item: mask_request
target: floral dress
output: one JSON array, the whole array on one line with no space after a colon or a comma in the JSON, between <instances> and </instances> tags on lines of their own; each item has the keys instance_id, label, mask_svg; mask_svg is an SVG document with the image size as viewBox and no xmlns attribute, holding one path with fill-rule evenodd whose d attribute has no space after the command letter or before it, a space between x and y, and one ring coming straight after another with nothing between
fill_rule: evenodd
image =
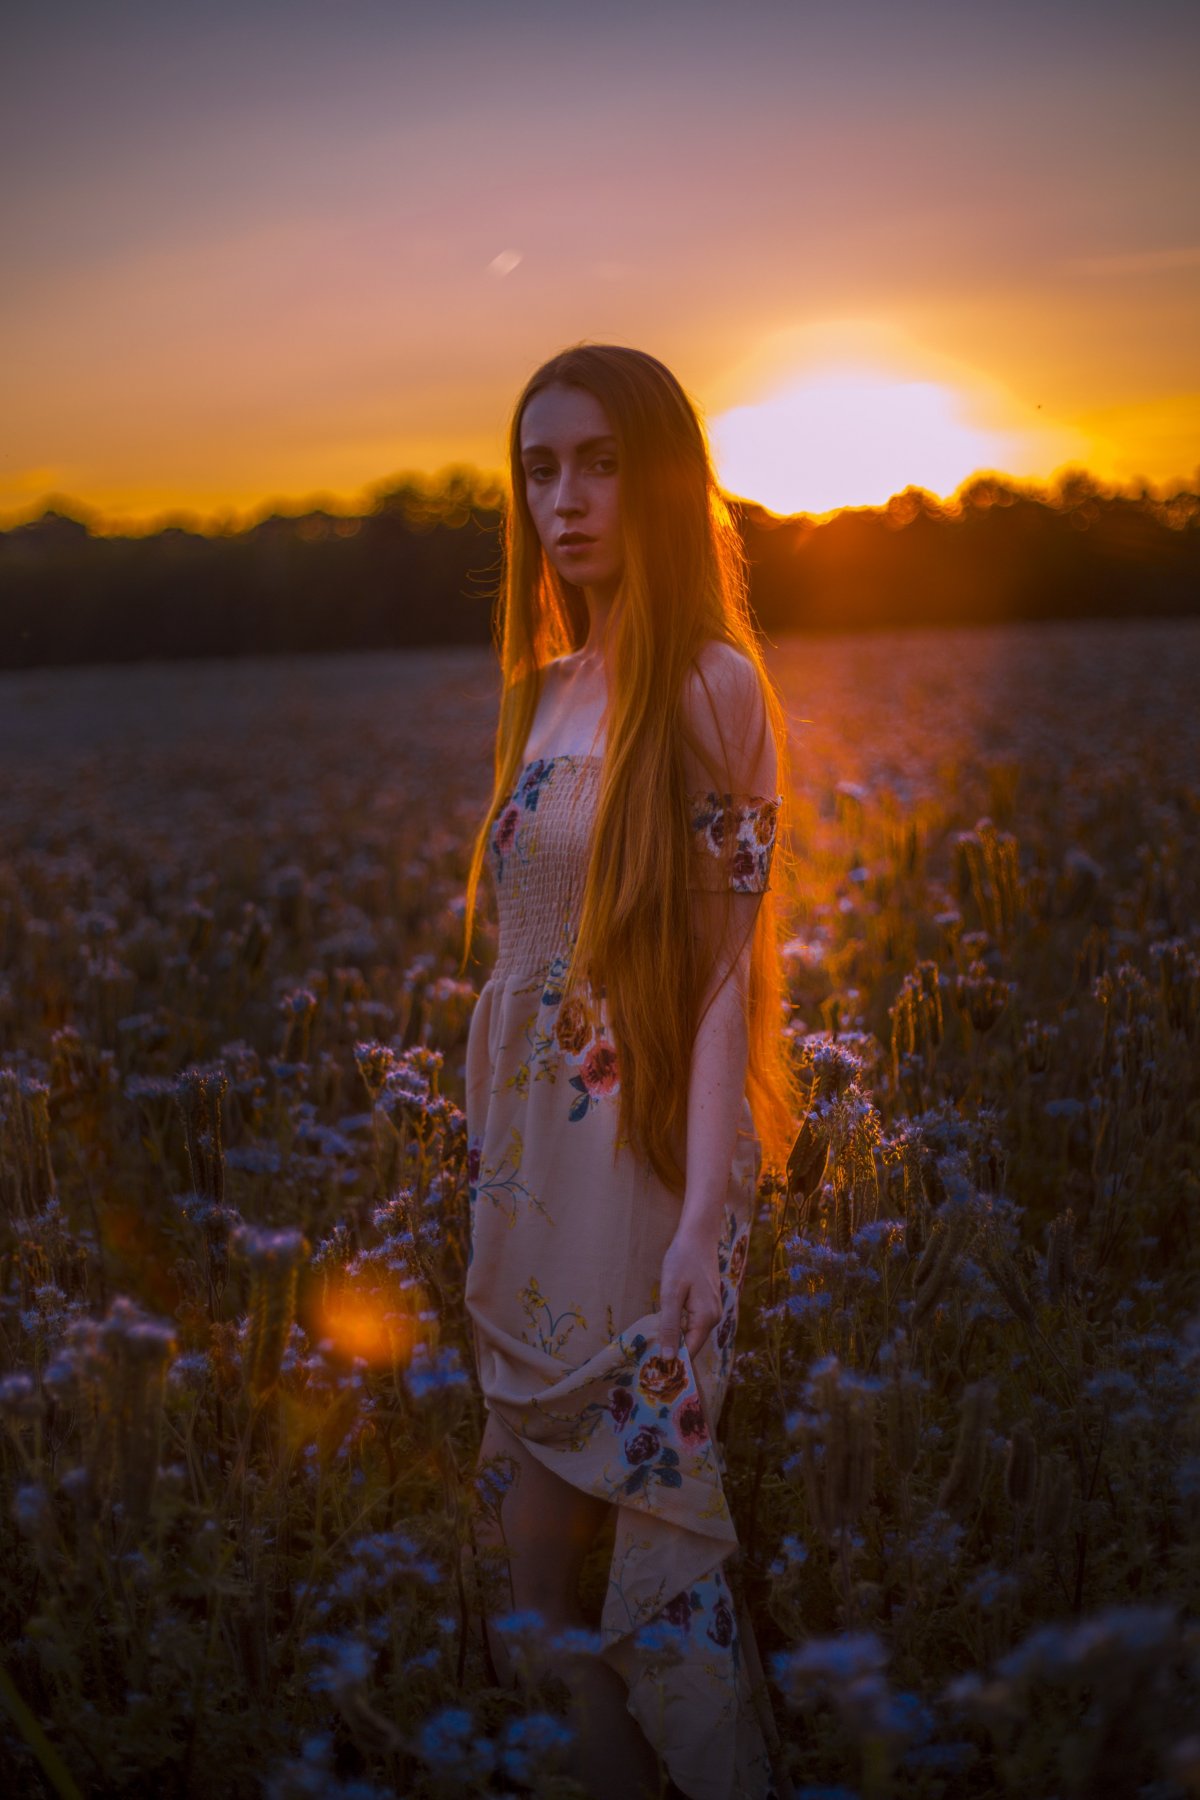
<instances>
[{"instance_id":1,"label":"floral dress","mask_svg":"<svg viewBox=\"0 0 1200 1800\"><path fill-rule=\"evenodd\" d=\"M722 1485L722 1452L714 1436L733 1357L739 1286L747 1254L762 1152L744 1099L718 1247L722 1316L697 1357L663 1358L657 1344L660 1267L677 1225L681 1202L617 1134L620 1069L603 1002L563 1001L561 986L582 896L601 765L597 756L563 755L528 763L493 826L488 856L499 906L499 955L472 1014L467 1051L467 1111L471 1183L471 1254L465 1285L479 1378L489 1411L544 1465L585 1492L617 1504L614 1548L601 1624L604 1656L629 1683L629 1707L688 1800L760 1800L770 1792L770 1769L752 1692L750 1657L721 1567L738 1544ZM690 796L692 886L760 892L767 887L780 799L709 794Z\"/></svg>"}]
</instances>

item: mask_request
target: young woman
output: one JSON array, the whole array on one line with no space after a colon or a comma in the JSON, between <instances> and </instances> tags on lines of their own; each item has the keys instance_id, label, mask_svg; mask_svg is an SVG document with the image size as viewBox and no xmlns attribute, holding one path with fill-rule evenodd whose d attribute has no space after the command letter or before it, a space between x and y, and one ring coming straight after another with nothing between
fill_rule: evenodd
<instances>
[{"instance_id":1,"label":"young woman","mask_svg":"<svg viewBox=\"0 0 1200 1800\"><path fill-rule=\"evenodd\" d=\"M716 486L701 423L675 377L653 357L627 348L583 344L550 360L529 381L513 413L505 583L498 616L502 687L493 796L475 848L468 886L466 948L484 860L494 880L499 916L498 956L472 1016L466 1061L473 1240L465 1293L486 1409L477 1548L505 1563L504 1611L535 1612L559 1638L555 1665L574 1693L579 1774L597 1800L660 1793L659 1759L688 1800L760 1799L774 1790L764 1737L773 1734L754 1645L721 1570L736 1547L715 1434L728 1379L761 1158L786 1158L797 1105L783 1045L778 945L768 884L786 781L784 723L748 618L740 548ZM614 1539L600 1634L589 1654L576 1588L584 1555L614 1506ZM514 1668L494 1618L488 1641L502 1679Z\"/></svg>"}]
</instances>

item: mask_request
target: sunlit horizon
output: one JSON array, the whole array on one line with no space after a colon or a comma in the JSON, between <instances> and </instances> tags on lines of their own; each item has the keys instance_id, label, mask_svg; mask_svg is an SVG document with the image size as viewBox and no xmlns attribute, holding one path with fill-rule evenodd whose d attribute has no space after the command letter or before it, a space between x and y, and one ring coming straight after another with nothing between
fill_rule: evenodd
<instances>
[{"instance_id":1,"label":"sunlit horizon","mask_svg":"<svg viewBox=\"0 0 1200 1800\"><path fill-rule=\"evenodd\" d=\"M1051 489L1067 471L1085 470L1100 486L1117 493L1147 488L1164 495L1200 485L1200 458L1187 467L1158 467L1120 447L1119 420L1097 414L1093 431L1050 417L1040 403L1021 401L1003 384L963 361L936 355L884 320L834 318L766 335L715 389L725 403L710 408L706 394L692 390L705 416L718 479L725 493L780 515L822 518L846 509L880 506L911 487L946 502L979 475ZM316 511L361 518L389 486L413 477L433 487L452 470L469 469L485 484L502 481L502 435L496 431L437 442L425 456L387 455L387 441L332 458L329 479L288 481L289 457L279 458L281 479L213 492L153 487L127 493L52 485L53 469L26 471L27 485L48 478L36 498L0 510L0 530L28 522L49 508L83 515L96 533L143 535L175 525L210 533L243 530L265 518ZM1142 409L1161 442L1170 442L1180 408L1167 403ZM360 475L370 451L380 452L380 465Z\"/></svg>"},{"instance_id":2,"label":"sunlit horizon","mask_svg":"<svg viewBox=\"0 0 1200 1800\"><path fill-rule=\"evenodd\" d=\"M173 528L210 536L236 534L272 518L298 520L318 513L354 525L370 515L378 497L413 479L434 495L445 478L467 471L485 491L504 482L499 472L459 461L433 468L399 470L355 494L339 494L325 490L287 495L278 493L242 508L220 507L209 513L186 506L165 507L139 515L110 514L73 494L48 493L33 505L0 516L0 533L32 524L50 514L71 518L85 525L92 535L142 537ZM917 479L879 485L852 498L823 503L792 505L768 492L757 492L739 479L732 459L715 458L721 490L728 501L754 507L781 518L801 517L820 522L852 510L884 510L890 501L909 491L922 493L940 505L952 507L958 494L980 480L994 481L1015 491L1053 496L1064 479L1081 475L1094 482L1101 493L1139 497L1144 490L1159 502L1182 492L1200 492L1200 477L1147 482L1144 477L1108 478L1084 461L1069 458L1042 473L1016 473L993 462L981 462L944 487Z\"/></svg>"},{"instance_id":3,"label":"sunlit horizon","mask_svg":"<svg viewBox=\"0 0 1200 1800\"><path fill-rule=\"evenodd\" d=\"M700 0L547 13L533 0L422 9L295 0L285 16L255 0L215 0L202 12L138 4L104 11L27 8L8 28L0 140L15 176L0 194L6 277L0 296L0 521L29 518L53 495L133 530L184 514L218 530L321 494L346 511L394 472L501 467L507 412L527 376L545 357L581 339L634 345L663 359L705 411L726 484L774 510L824 512L918 485L945 497L977 467L1041 481L1079 465L1107 485L1192 486L1200 459L1200 252L1191 190L1198 132L1189 49L1200 27L1164 5L1050 14L1030 1L969 14L936 0L917 17L875 1L822 12L754 0L739 10Z\"/></svg>"}]
</instances>

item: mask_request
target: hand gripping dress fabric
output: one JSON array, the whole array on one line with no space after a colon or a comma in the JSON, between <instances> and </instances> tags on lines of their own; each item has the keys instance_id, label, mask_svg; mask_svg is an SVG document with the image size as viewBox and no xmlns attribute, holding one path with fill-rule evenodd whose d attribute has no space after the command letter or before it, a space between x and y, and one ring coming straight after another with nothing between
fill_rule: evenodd
<instances>
[{"instance_id":1,"label":"hand gripping dress fabric","mask_svg":"<svg viewBox=\"0 0 1200 1800\"><path fill-rule=\"evenodd\" d=\"M738 1544L722 1483L722 1452L715 1435L733 1358L739 1294L755 1207L762 1151L744 1098L718 1247L722 1316L697 1357L664 1358L658 1346L658 1278L682 1205L617 1131L620 1070L602 996L564 1001L561 986L580 909L598 792L600 757L564 755L527 763L492 829L488 858L498 902L497 961L472 1014L466 1054L472 1244L465 1293L486 1406L534 1457L566 1481L617 1506L614 1547L601 1623L604 1656L628 1682L630 1709L688 1800L765 1800L773 1789L754 1685L758 1659L721 1568ZM691 885L758 893L767 887L781 797L690 795Z\"/></svg>"}]
</instances>

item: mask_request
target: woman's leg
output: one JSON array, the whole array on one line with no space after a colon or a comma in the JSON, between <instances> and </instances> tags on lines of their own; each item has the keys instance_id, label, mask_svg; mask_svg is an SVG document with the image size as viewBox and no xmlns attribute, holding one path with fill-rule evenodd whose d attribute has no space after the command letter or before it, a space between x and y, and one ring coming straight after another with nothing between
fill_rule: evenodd
<instances>
[{"instance_id":1,"label":"woman's leg","mask_svg":"<svg viewBox=\"0 0 1200 1800\"><path fill-rule=\"evenodd\" d=\"M491 1584L516 1611L537 1611L552 1634L585 1623L576 1593L580 1570L590 1544L604 1520L607 1502L588 1496L544 1467L489 1413L480 1450L481 1465L493 1457L511 1457L516 1472L501 1501L498 1521L481 1510L476 1517L476 1543L486 1563L499 1565L499 1579ZM575 1774L595 1800L649 1800L664 1791L657 1758L626 1705L626 1685L615 1670L592 1654L554 1657L553 1667L571 1690L577 1742ZM488 1631L485 1605L485 1629L499 1678L510 1686L517 1676L500 1634Z\"/></svg>"}]
</instances>

